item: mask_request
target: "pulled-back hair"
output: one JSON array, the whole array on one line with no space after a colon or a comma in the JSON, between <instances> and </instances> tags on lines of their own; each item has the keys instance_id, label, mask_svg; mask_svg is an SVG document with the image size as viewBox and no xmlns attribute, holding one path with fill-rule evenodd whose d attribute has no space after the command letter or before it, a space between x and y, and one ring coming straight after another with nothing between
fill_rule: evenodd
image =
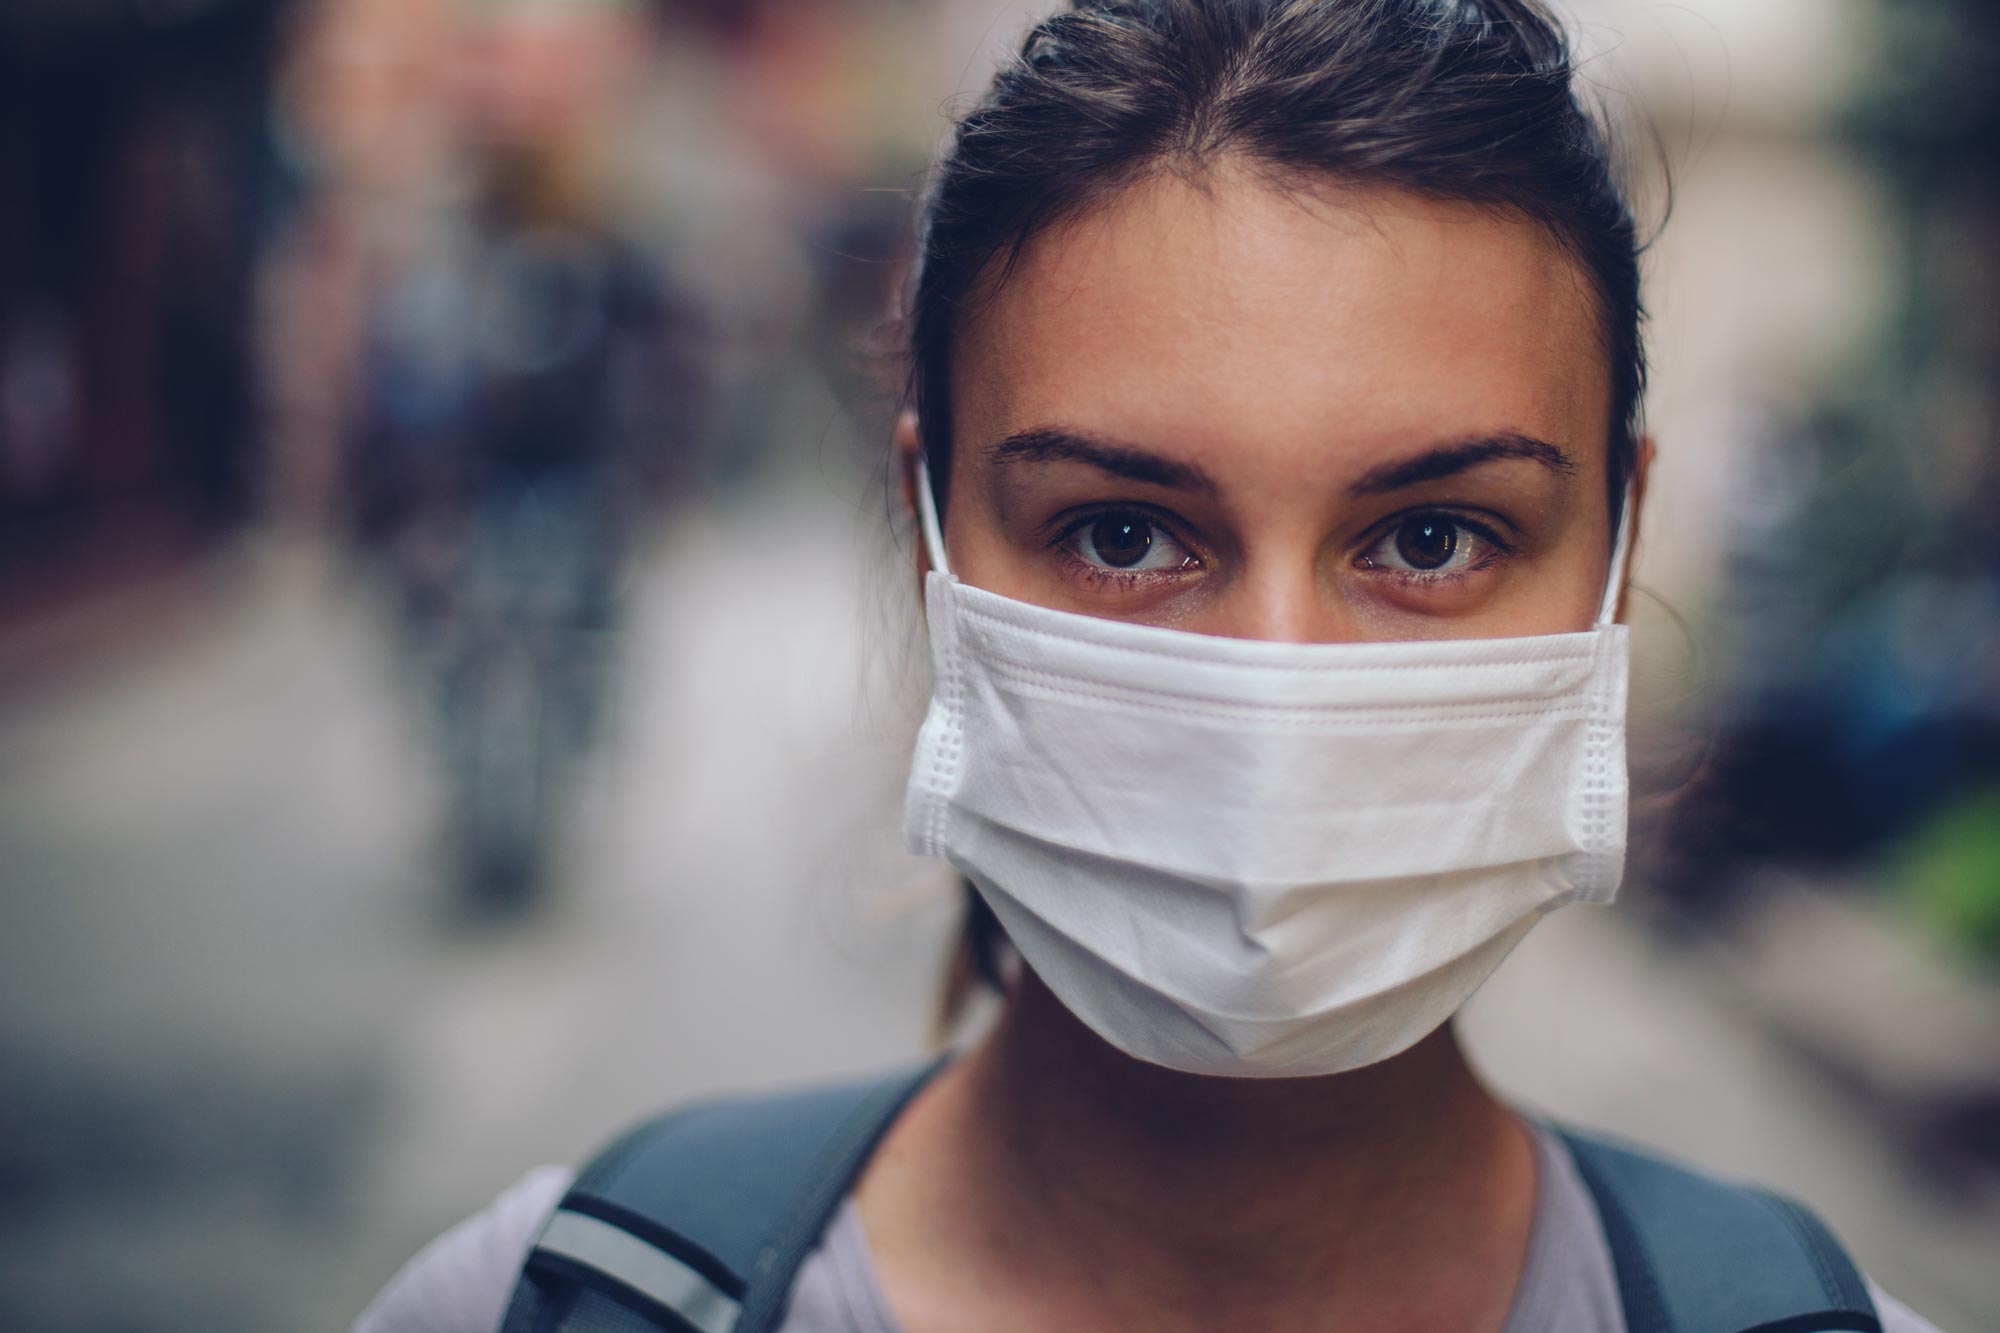
<instances>
[{"instance_id":1,"label":"pulled-back hair","mask_svg":"<svg viewBox=\"0 0 2000 1333\"><path fill-rule=\"evenodd\" d=\"M1540 225L1588 279L1611 379L1606 498L1615 518L1634 464L1644 372L1637 230L1618 181L1606 134L1575 96L1570 48L1559 24L1537 0L1075 0L1037 26L957 128L925 195L907 311L908 390L941 509L952 448L951 361L962 315L1002 282L1032 239L1157 172L1196 178L1222 162L1251 169L1279 188L1308 189L1328 183L1396 186L1431 198L1484 206ZM968 921L947 976L940 1027L950 1027L977 978L997 984L998 923L968 885Z\"/></svg>"},{"instance_id":2,"label":"pulled-back hair","mask_svg":"<svg viewBox=\"0 0 2000 1333\"><path fill-rule=\"evenodd\" d=\"M1488 206L1539 223L1590 280L1611 375L1608 484L1614 514L1633 464L1645 371L1636 230L1603 132L1575 96L1569 47L1559 23L1535 0L1074 0L1038 25L958 127L933 176L919 220L917 263L906 318L909 385L930 470L943 488L952 449L951 362L959 318L989 282L1000 281L1034 237L1156 172L1199 173L1224 160L1251 168L1282 188L1327 183L1397 186L1433 198Z\"/></svg>"}]
</instances>

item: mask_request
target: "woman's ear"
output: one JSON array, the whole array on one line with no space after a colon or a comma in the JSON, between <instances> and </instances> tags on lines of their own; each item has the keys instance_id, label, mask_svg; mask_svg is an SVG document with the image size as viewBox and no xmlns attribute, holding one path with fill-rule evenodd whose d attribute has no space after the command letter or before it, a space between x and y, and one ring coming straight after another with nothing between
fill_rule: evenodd
<instances>
[{"instance_id":1,"label":"woman's ear","mask_svg":"<svg viewBox=\"0 0 2000 1333\"><path fill-rule=\"evenodd\" d=\"M906 407L897 417L892 440L892 465L895 469L905 519L919 535L912 544L920 587L931 566L928 551L921 535L918 507L919 465L922 447L916 411Z\"/></svg>"}]
</instances>

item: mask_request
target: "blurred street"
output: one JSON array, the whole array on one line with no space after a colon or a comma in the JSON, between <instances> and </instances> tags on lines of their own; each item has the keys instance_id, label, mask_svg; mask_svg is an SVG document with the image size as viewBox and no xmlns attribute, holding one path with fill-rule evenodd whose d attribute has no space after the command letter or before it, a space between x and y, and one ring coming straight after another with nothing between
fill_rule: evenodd
<instances>
[{"instance_id":1,"label":"blurred street","mask_svg":"<svg viewBox=\"0 0 2000 1333\"><path fill-rule=\"evenodd\" d=\"M513 926L460 919L431 834L437 805L411 711L367 600L316 550L257 549L213 571L209 608L113 663L14 700L0 724L0 834L11 923L4 940L4 1235L0 1304L9 1328L340 1328L415 1244L533 1162L573 1157L638 1109L698 1088L864 1067L917 1051L946 916L891 910L922 887L892 841L906 709L857 735L859 568L875 511L779 506L682 530L647 568L623 712L583 801L558 896L540 917Z\"/></svg>"},{"instance_id":2,"label":"blurred street","mask_svg":"<svg viewBox=\"0 0 2000 1333\"><path fill-rule=\"evenodd\" d=\"M896 849L894 817L922 681L901 574L874 496L836 498L818 479L750 508L710 510L681 524L639 562L620 697L545 910L516 924L469 921L453 911L432 832L437 800L397 668L365 591L315 546L255 543L194 574L206 595L144 643L11 695L0 719L0 838L10 922L0 963L6 1091L0 1106L0 1305L9 1327L44 1329L340 1329L413 1248L539 1162L572 1160L635 1113L689 1093L879 1066L919 1052L951 911L941 877ZM1734 1012L1728 991L1702 963L1651 944L1625 913L1575 910L1545 923L1476 1003L1467 1023L1484 1065L1526 1104L1623 1131L1794 1191L1825 1211L1879 1280L1954 1333L2000 1329L2000 1194L1988 1183L1952 1201L1926 1191L1856 1106Z\"/></svg>"}]
</instances>

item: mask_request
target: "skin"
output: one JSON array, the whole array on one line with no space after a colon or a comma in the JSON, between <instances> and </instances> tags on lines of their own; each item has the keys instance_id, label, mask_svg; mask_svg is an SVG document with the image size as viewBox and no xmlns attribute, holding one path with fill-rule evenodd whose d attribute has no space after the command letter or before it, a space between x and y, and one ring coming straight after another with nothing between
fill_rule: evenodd
<instances>
[{"instance_id":1,"label":"skin","mask_svg":"<svg viewBox=\"0 0 2000 1333\"><path fill-rule=\"evenodd\" d=\"M1582 630L1595 620L1612 542L1605 488L1610 382L1587 282L1539 228L1492 212L1381 189L1280 190L1225 165L1197 181L1162 173L1032 242L1015 271L961 327L954 362L954 455L944 498L947 556L960 579L1027 602L1210 634L1301 642L1527 635ZM1537 1183L1531 1135L1470 1071L1450 1026L1383 1063L1323 1079L1245 1080L1188 1076L1131 1060L1087 1030L1024 968L989 1036L936 1079L895 1124L856 1190L884 1290L908 1333L997 1328L1492 1331L1502 1328L1525 1258ZM913 497L917 434L907 418L897 438ZM1410 562L1435 556L1441 530L1454 543L1438 569Z\"/></svg>"}]
</instances>

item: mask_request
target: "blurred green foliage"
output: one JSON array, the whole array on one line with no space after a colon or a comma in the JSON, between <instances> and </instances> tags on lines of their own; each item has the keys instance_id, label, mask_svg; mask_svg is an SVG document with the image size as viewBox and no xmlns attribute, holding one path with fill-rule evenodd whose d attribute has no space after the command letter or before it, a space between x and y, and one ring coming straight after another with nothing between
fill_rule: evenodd
<instances>
[{"instance_id":1,"label":"blurred green foliage","mask_svg":"<svg viewBox=\"0 0 2000 1333\"><path fill-rule=\"evenodd\" d=\"M1889 175L1920 191L1969 173L1990 179L2000 160L2000 81L1993 76L2000 56L2000 9L1987 0L1877 0L1868 15L1871 40L1868 56L1861 62L1846 121L1847 133Z\"/></svg>"},{"instance_id":2,"label":"blurred green foliage","mask_svg":"<svg viewBox=\"0 0 2000 1333\"><path fill-rule=\"evenodd\" d=\"M1958 946L1984 959L1989 965L2000 965L2000 786L1982 791L1941 810L1904 847L1897 879L1924 920Z\"/></svg>"},{"instance_id":3,"label":"blurred green foliage","mask_svg":"<svg viewBox=\"0 0 2000 1333\"><path fill-rule=\"evenodd\" d=\"M1897 239L1894 296L1864 354L1823 387L1803 424L1814 454L1787 584L1809 623L1828 620L1874 595L1886 579L1907 573L1965 574L1987 566L1996 488L1994 376L2000 372L2000 338L1992 312L2000 294L2000 4L1995 0L1877 0L1866 9L1865 49L1836 131L1885 186Z\"/></svg>"}]
</instances>

